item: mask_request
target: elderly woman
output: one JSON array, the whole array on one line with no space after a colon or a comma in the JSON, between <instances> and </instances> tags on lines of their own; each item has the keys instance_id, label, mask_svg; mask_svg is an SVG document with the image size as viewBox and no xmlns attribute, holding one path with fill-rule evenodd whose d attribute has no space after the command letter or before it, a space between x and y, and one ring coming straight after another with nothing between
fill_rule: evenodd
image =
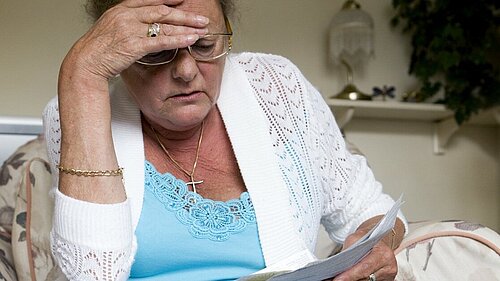
<instances>
[{"instance_id":1,"label":"elderly woman","mask_svg":"<svg viewBox=\"0 0 500 281\"><path fill-rule=\"evenodd\" d=\"M91 0L90 5L98 21L72 48L61 65L57 99L48 104L44 114L49 154L55 177L55 213L51 239L53 255L69 280L230 280L267 268L279 268L278 263L296 258L301 265L311 261L320 222L324 225L333 240L350 245L370 229L392 205L393 200L384 194L363 157L350 154L328 107L320 95L293 64L281 57L249 53L229 55L232 42L229 15L231 4L229 0L143 0L107 1ZM391 234L382 241L356 266L338 276L336 280L392 280L398 268L391 248L398 246L405 232L402 216Z\"/></svg>"}]
</instances>

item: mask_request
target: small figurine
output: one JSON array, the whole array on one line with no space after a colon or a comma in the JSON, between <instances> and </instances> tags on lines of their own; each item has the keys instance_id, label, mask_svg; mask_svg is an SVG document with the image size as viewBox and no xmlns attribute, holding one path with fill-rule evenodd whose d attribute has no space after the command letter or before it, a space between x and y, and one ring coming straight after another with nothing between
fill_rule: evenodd
<instances>
[{"instance_id":1,"label":"small figurine","mask_svg":"<svg viewBox=\"0 0 500 281\"><path fill-rule=\"evenodd\" d=\"M395 87L391 86L387 86L385 84L382 88L376 87L373 88L373 93L372 95L373 97L382 96L383 101L386 101L386 97L395 98Z\"/></svg>"},{"instance_id":2,"label":"small figurine","mask_svg":"<svg viewBox=\"0 0 500 281\"><path fill-rule=\"evenodd\" d=\"M420 103L425 101L425 99L421 93L422 92L416 91L410 91L410 92L403 94L402 99L403 102L409 102Z\"/></svg>"}]
</instances>

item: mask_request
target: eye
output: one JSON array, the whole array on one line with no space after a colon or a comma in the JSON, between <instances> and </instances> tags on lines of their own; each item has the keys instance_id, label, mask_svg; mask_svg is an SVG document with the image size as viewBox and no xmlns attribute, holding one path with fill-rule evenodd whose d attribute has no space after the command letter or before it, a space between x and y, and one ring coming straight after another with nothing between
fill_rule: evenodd
<instances>
[{"instance_id":1,"label":"eye","mask_svg":"<svg viewBox=\"0 0 500 281\"><path fill-rule=\"evenodd\" d=\"M191 46L191 50L198 55L203 56L208 56L212 55L217 46L217 39L216 41L213 37L212 39L201 39Z\"/></svg>"},{"instance_id":2,"label":"eye","mask_svg":"<svg viewBox=\"0 0 500 281\"><path fill-rule=\"evenodd\" d=\"M172 60L175 55L175 50L166 50L158 52L149 54L140 59L139 61L145 63L159 63L168 61Z\"/></svg>"}]
</instances>

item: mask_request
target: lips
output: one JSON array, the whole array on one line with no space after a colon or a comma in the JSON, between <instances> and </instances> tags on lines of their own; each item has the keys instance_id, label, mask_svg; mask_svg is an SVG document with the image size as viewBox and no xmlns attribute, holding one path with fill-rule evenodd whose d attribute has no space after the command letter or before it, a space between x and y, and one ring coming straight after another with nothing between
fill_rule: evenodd
<instances>
[{"instance_id":1,"label":"lips","mask_svg":"<svg viewBox=\"0 0 500 281\"><path fill-rule=\"evenodd\" d=\"M191 91L193 92L186 93L182 93L176 94L170 97L170 99L181 100L188 100L195 99L200 96L203 92L201 91Z\"/></svg>"},{"instance_id":2,"label":"lips","mask_svg":"<svg viewBox=\"0 0 500 281\"><path fill-rule=\"evenodd\" d=\"M186 93L188 94L181 93L183 94L179 94L172 96L175 97L179 97L188 96L194 93Z\"/></svg>"},{"instance_id":3,"label":"lips","mask_svg":"<svg viewBox=\"0 0 500 281\"><path fill-rule=\"evenodd\" d=\"M173 95L172 97L177 97L188 96L199 93L201 91L191 91L193 92L185 93L181 93Z\"/></svg>"}]
</instances>

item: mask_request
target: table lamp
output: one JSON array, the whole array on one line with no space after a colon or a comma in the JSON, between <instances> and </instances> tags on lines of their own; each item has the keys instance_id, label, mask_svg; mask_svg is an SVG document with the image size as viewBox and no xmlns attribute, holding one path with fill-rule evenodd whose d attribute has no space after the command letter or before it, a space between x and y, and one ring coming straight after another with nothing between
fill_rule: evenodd
<instances>
[{"instance_id":1,"label":"table lamp","mask_svg":"<svg viewBox=\"0 0 500 281\"><path fill-rule=\"evenodd\" d=\"M373 56L374 52L374 23L372 17L367 13L361 9L361 5L354 0L347 0L343 5L341 10L333 18L330 25L329 42L329 57L333 63L342 65L346 68L347 78L347 83L343 90L332 98L355 100L371 100L371 96L363 93L354 85L353 78L353 70L351 66L364 61Z\"/></svg>"}]
</instances>

